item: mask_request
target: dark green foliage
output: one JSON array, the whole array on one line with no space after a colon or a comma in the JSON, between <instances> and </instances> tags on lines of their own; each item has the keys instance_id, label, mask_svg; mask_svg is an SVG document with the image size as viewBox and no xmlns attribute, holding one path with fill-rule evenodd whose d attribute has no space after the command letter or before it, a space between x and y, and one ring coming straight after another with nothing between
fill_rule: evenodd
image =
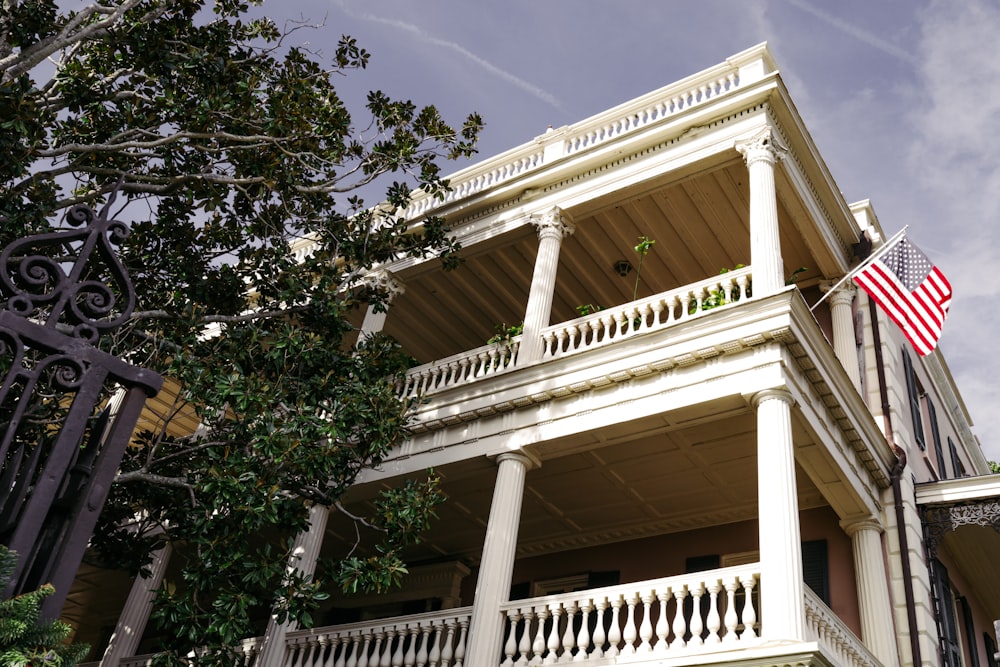
<instances>
[{"instance_id":1,"label":"dark green foliage","mask_svg":"<svg viewBox=\"0 0 1000 667\"><path fill-rule=\"evenodd\" d=\"M54 593L52 586L45 585L38 589L6 600L0 600L0 665L7 667L71 667L84 658L89 650L89 646L78 644L71 645L64 643L73 630L70 626L59 621L40 622L40 606L43 599ZM9 582L16 564L17 555L0 544L0 590L4 590Z\"/></svg>"},{"instance_id":2,"label":"dark green foliage","mask_svg":"<svg viewBox=\"0 0 1000 667\"><path fill-rule=\"evenodd\" d=\"M370 55L347 35L326 58L287 45L294 40L267 18L251 18L247 1L220 0L112 0L107 14L50 0L21 0L0 22L0 243L59 223L61 211L80 201L99 207L120 180L121 215L133 232L120 249L138 295L138 309L126 327L101 342L103 349L162 373L183 387L177 401L156 427L141 434L125 457L92 545L108 565L138 569L164 539L178 544L184 565L179 579L166 581L154 615L176 656L204 646L203 665L223 661L225 647L255 631L251 622L272 606L304 623L331 587L384 589L404 571L400 553L423 529L440 497L434 478L390 494L368 523L380 527L381 543L360 546L351 560L330 570L333 581L286 577L284 570L293 536L305 526L308 502L333 506L361 470L376 464L406 434L406 410L392 387L410 361L395 342L379 335L350 345L361 309L387 300L386 288L361 280L367 271L392 258L439 255L447 268L456 265L458 248L441 220L429 219L411 230L400 214L415 186L435 195L448 187L440 175L440 160L471 156L482 121L474 113L453 129L432 106L422 108L375 91L355 115L333 86L337 76L364 68ZM389 206L372 209L352 193L381 182ZM289 250L305 237L315 241L303 261L294 261ZM174 425L191 414L203 425L195 435ZM58 61L55 73L37 66L47 58Z\"/></svg>"}]
</instances>

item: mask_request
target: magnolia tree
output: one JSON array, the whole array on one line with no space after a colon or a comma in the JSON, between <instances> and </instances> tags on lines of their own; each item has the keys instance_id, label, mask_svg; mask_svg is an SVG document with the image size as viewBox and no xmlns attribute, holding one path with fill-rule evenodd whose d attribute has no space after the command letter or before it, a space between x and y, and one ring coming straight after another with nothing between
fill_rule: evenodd
<instances>
[{"instance_id":1,"label":"magnolia tree","mask_svg":"<svg viewBox=\"0 0 1000 667\"><path fill-rule=\"evenodd\" d=\"M448 187L438 171L441 160L471 156L482 122L474 113L453 128L435 110L372 92L353 115L334 87L336 76L364 68L370 55L347 36L326 56L290 46L298 28L251 16L247 1L221 0L110 0L85 6L48 0L0 0L0 242L59 226L63 210L79 202L99 207L115 188L132 231L119 250L136 289L139 305L127 325L99 343L105 350L160 372L181 388L177 399L156 429L140 433L124 459L92 542L95 552L109 565L139 569L163 541L175 542L184 556L179 577L165 581L153 615L178 656L193 646L205 647L203 663L221 660L226 647L253 632L252 619L271 609L303 623L331 586L378 590L392 584L404 570L399 553L426 525L440 496L433 478L385 493L372 516L356 518L375 526L378 543L354 552L315 580L284 575L292 538L306 525L308 503L334 507L360 471L375 464L406 434L406 407L396 398L391 382L409 362L392 340L373 335L351 345L358 309L386 302L385 286L361 280L371 268L398 257L437 255L454 267L457 248L440 220L428 218L414 231L399 214L415 187L435 195ZM385 205L370 210L354 193L382 178ZM289 247L303 239L312 240L306 257L293 258ZM175 428L179 415L194 416L198 430Z\"/></svg>"}]
</instances>

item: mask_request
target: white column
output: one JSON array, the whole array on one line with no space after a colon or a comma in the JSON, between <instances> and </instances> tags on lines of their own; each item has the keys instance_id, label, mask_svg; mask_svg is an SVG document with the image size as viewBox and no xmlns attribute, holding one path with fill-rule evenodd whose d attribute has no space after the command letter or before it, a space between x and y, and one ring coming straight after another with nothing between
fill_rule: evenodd
<instances>
[{"instance_id":1,"label":"white column","mask_svg":"<svg viewBox=\"0 0 1000 667\"><path fill-rule=\"evenodd\" d=\"M897 634L892 631L893 616L881 539L882 525L875 519L866 519L842 524L846 533L851 537L852 542L863 642L884 665L900 664L895 639Z\"/></svg>"},{"instance_id":2,"label":"white column","mask_svg":"<svg viewBox=\"0 0 1000 667\"><path fill-rule=\"evenodd\" d=\"M845 369L856 389L860 392L861 386L861 379L855 333L853 305L855 293L855 287L851 284L845 283L834 292L829 298L833 332L833 343L835 354ZM824 293L829 291L832 283L823 283L820 288Z\"/></svg>"},{"instance_id":3,"label":"white column","mask_svg":"<svg viewBox=\"0 0 1000 667\"><path fill-rule=\"evenodd\" d=\"M309 508L309 528L297 535L289 561L288 571L297 570L308 577L314 574L330 510L326 506L315 504ZM290 620L279 624L275 617L271 615L259 649L259 657L255 664L259 667L278 667L283 664L286 648L286 633L296 629L296 624Z\"/></svg>"},{"instance_id":4,"label":"white column","mask_svg":"<svg viewBox=\"0 0 1000 667\"><path fill-rule=\"evenodd\" d=\"M113 634L100 662L103 667L117 667L121 658L135 656L152 609L153 601L165 574L173 547L168 543L153 553L149 578L144 578L140 575L135 579Z\"/></svg>"},{"instance_id":5,"label":"white column","mask_svg":"<svg viewBox=\"0 0 1000 667\"><path fill-rule=\"evenodd\" d=\"M384 327L388 312L388 306L398 296L404 293L405 287L396 277L387 271L382 271L369 278L371 282L375 283L375 287L388 292L387 301L378 311L374 305L368 306L360 331L359 340L363 340L367 336L381 331Z\"/></svg>"},{"instance_id":6,"label":"white column","mask_svg":"<svg viewBox=\"0 0 1000 667\"><path fill-rule=\"evenodd\" d=\"M575 228L558 207L554 207L549 211L539 216L533 216L531 222L538 228L539 244L525 314L522 338L517 358L519 363L535 361L541 358L543 345L540 335L541 329L549 325L561 244L563 238L573 233Z\"/></svg>"},{"instance_id":7,"label":"white column","mask_svg":"<svg viewBox=\"0 0 1000 667\"><path fill-rule=\"evenodd\" d=\"M538 463L521 452L506 452L497 457L498 469L471 616L466 664L472 667L499 664L503 631L502 619L498 607L509 598L526 473Z\"/></svg>"},{"instance_id":8,"label":"white column","mask_svg":"<svg viewBox=\"0 0 1000 667\"><path fill-rule=\"evenodd\" d=\"M757 411L759 542L761 569L761 602L762 636L769 641L802 641L806 638L803 576L800 531L791 418L792 396L785 390L765 390L752 397Z\"/></svg>"},{"instance_id":9,"label":"white column","mask_svg":"<svg viewBox=\"0 0 1000 667\"><path fill-rule=\"evenodd\" d=\"M742 153L748 168L750 197L751 262L753 273L753 290L755 296L762 296L779 291L784 287L785 277L780 245L777 203L774 172L776 162L787 152L777 141L777 136L772 128L768 127L747 142L737 144L736 148Z\"/></svg>"}]
</instances>

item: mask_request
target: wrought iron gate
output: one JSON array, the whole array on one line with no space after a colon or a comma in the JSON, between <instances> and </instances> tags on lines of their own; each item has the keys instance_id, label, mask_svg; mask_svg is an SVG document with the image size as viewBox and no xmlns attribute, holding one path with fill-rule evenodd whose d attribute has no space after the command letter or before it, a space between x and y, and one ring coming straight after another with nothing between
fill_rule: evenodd
<instances>
[{"instance_id":1,"label":"wrought iron gate","mask_svg":"<svg viewBox=\"0 0 1000 667\"><path fill-rule=\"evenodd\" d=\"M4 597L28 591L50 581L57 593L44 600L43 618L54 618L59 614L146 399L158 393L163 381L159 374L132 365L96 347L102 336L112 335L130 318L136 300L131 282L113 247L128 235L127 226L107 217L109 204L98 215L86 205L71 208L66 221L76 229L40 234L13 241L0 254L0 472L0 542L19 554L18 566Z\"/></svg>"}]
</instances>

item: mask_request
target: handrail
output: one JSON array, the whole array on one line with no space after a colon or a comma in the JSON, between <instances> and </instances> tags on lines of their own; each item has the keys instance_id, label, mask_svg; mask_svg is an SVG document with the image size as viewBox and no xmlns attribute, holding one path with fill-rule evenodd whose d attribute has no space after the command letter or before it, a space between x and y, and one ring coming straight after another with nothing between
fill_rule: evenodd
<instances>
[{"instance_id":1,"label":"handrail","mask_svg":"<svg viewBox=\"0 0 1000 667\"><path fill-rule=\"evenodd\" d=\"M613 307L544 328L539 332L543 340L543 362L611 344L635 335L662 329L694 318L712 310L726 307L751 298L752 267L744 267L648 297ZM486 345L410 369L398 389L400 398L415 399L522 367L518 355L522 337L516 335L507 342Z\"/></svg>"},{"instance_id":2,"label":"handrail","mask_svg":"<svg viewBox=\"0 0 1000 667\"><path fill-rule=\"evenodd\" d=\"M815 641L836 659L836 664L852 667L882 667L882 664L821 599L807 587L805 593L806 627L810 640Z\"/></svg>"}]
</instances>

